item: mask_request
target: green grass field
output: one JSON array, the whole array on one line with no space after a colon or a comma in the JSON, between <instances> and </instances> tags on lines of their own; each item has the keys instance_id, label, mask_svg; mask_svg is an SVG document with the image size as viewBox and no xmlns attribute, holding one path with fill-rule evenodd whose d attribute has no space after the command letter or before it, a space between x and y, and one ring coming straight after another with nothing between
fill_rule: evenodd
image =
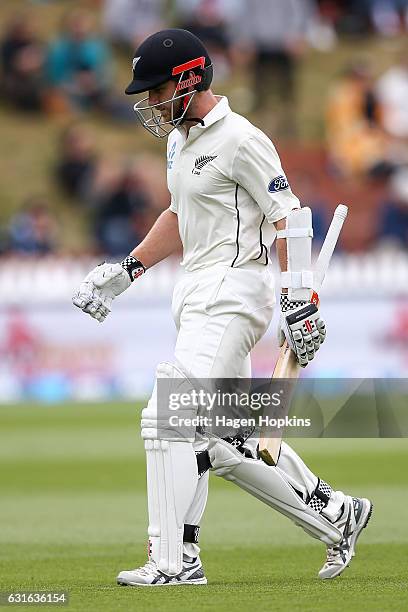
<instances>
[{"instance_id":1,"label":"green grass field","mask_svg":"<svg viewBox=\"0 0 408 612\"><path fill-rule=\"evenodd\" d=\"M154 589L134 589L115 586L117 572L144 563L146 551L146 502L143 446L139 438L138 412L132 404L0 407L0 590L64 590L70 593L69 610L196 610L332 610L408 610L408 473L407 468L408 446L405 440L304 440L292 443L315 471L335 486L353 494L368 496L374 501L375 510L368 529L363 532L354 561L341 578L331 582L320 582L316 576L325 556L324 547L273 511L233 486L215 477L211 479L209 500L201 535L202 557L209 583L206 587Z\"/></svg>"}]
</instances>

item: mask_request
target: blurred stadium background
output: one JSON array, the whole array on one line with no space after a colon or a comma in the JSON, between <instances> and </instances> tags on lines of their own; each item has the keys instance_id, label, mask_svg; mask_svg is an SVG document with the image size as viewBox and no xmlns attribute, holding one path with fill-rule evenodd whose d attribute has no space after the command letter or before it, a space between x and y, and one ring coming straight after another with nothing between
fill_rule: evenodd
<instances>
[{"instance_id":1,"label":"blurred stadium background","mask_svg":"<svg viewBox=\"0 0 408 612\"><path fill-rule=\"evenodd\" d=\"M85 274L102 259L117 261L141 240L169 199L165 182L165 143L154 139L136 124L131 99L122 93L130 77L134 47L148 34L163 27L183 26L198 34L208 46L215 64L214 92L228 94L232 106L266 131L276 143L293 189L313 211L317 247L321 242L336 204L347 203L351 210L322 297L329 333L325 347L304 375L339 377L408 377L408 0L0 0L0 180L0 403L1 517L0 574L5 588L73 588L72 609L131 609L132 594L112 586L115 571L144 563L145 506L144 457L136 415L150 390L156 363L171 356L175 333L170 312L171 290L180 272L177 258L152 269L133 290L115 302L113 315L101 326L72 307L71 294ZM214 478L203 529L206 568L214 586L200 594L201 607L233 605L239 611L248 596L258 609L317 609L336 609L339 599L350 609L405 609L407 541L406 526L407 488L405 440L302 440L294 443L314 470L348 492L372 497L376 505L376 527L368 531L360 563L355 562L352 580L330 585L330 593L310 577L322 562L322 549L276 514ZM277 350L273 327L252 355L254 375L270 376ZM192 594L167 598L167 610L195 604ZM138 595L138 609L148 609L157 594Z\"/></svg>"},{"instance_id":2,"label":"blurred stadium background","mask_svg":"<svg viewBox=\"0 0 408 612\"><path fill-rule=\"evenodd\" d=\"M165 144L152 138L135 121L131 99L122 93L128 81L134 46L152 31L172 25L190 28L207 43L215 64L215 92L228 94L232 106L266 131L276 143L293 190L313 209L316 245L321 241L336 203L348 203L351 212L324 293L324 307L330 333L323 353L308 371L309 376L402 377L408 373L408 84L407 1L295 0L153 0L49 0L2 0L0 7L1 90L0 297L0 402L139 398L149 393L155 364L171 354L175 334L169 308L172 288L179 272L177 259L149 272L140 284L115 304L115 313L102 328L71 307L71 292L93 264L104 259L117 260L139 242L169 200L165 182ZM253 354L254 374L269 375L276 350L273 328ZM352 348L339 341L344 333L339 320L351 328Z\"/></svg>"}]
</instances>

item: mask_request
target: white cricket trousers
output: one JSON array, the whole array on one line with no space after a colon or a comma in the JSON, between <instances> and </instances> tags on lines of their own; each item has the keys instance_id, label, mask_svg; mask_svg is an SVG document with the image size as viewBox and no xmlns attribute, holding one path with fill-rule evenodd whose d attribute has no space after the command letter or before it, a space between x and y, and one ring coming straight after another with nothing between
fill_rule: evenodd
<instances>
[{"instance_id":1,"label":"white cricket trousers","mask_svg":"<svg viewBox=\"0 0 408 612\"><path fill-rule=\"evenodd\" d=\"M251 377L250 352L266 331L271 321L275 301L274 282L270 267L253 262L237 268L218 266L193 272L185 272L175 287L172 304L172 312L178 332L175 350L175 363L189 376L200 379ZM283 443L278 466L287 473L288 481L306 496L312 494L317 485L318 479L288 445ZM194 499L185 518L185 524L199 525L206 505L209 471L199 479ZM185 543L184 550L187 555L194 557L200 552L197 544ZM198 434L193 448L197 451L205 449L208 441ZM271 374L274 365L271 361Z\"/></svg>"},{"instance_id":2,"label":"white cricket trousers","mask_svg":"<svg viewBox=\"0 0 408 612\"><path fill-rule=\"evenodd\" d=\"M275 300L273 278L268 266L253 263L239 268L219 266L194 272L186 272L174 288L172 310L178 333L175 351L175 359L189 375L199 378L234 378L251 376L250 352L269 326L272 316Z\"/></svg>"}]
</instances>

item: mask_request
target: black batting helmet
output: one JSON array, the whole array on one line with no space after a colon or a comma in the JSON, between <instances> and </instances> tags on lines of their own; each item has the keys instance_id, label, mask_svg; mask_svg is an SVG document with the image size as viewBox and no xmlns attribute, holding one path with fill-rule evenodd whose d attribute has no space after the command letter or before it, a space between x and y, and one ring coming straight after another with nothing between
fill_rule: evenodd
<instances>
[{"instance_id":1,"label":"black batting helmet","mask_svg":"<svg viewBox=\"0 0 408 612\"><path fill-rule=\"evenodd\" d=\"M178 80L183 72L193 71L195 76L187 82L186 87L193 85L196 91L202 91L208 89L212 81L213 71L211 60L203 43L192 33L183 29L166 29L149 36L139 47L136 51L133 60L133 79L124 92L129 95L145 92L158 86L169 80Z\"/></svg>"}]
</instances>

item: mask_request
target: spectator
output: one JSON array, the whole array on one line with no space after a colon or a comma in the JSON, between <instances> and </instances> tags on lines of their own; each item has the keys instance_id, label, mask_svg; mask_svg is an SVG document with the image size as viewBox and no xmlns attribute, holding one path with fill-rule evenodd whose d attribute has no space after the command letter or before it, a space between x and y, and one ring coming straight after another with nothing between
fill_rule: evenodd
<instances>
[{"instance_id":1,"label":"spectator","mask_svg":"<svg viewBox=\"0 0 408 612\"><path fill-rule=\"evenodd\" d=\"M91 134L83 127L79 124L75 124L66 129L61 138L59 158L55 171L57 182L61 189L70 197L86 199L92 187L92 182L96 169L97 159L92 144Z\"/></svg>"},{"instance_id":2,"label":"spectator","mask_svg":"<svg viewBox=\"0 0 408 612\"><path fill-rule=\"evenodd\" d=\"M45 83L44 82L44 53L43 46L39 41L34 28L32 19L28 15L20 14L15 16L7 26L0 48L2 69L1 80L1 89L3 96L17 108L26 111L38 111L42 109Z\"/></svg>"},{"instance_id":3,"label":"spectator","mask_svg":"<svg viewBox=\"0 0 408 612\"><path fill-rule=\"evenodd\" d=\"M166 0L105 0L104 17L104 23L105 29L112 41L125 45L126 47L130 46L132 50L136 49L147 36L166 27L164 16L166 4Z\"/></svg>"},{"instance_id":4,"label":"spectator","mask_svg":"<svg viewBox=\"0 0 408 612\"><path fill-rule=\"evenodd\" d=\"M370 11L372 0L342 0L340 1L336 0L332 3L340 7L340 14L337 23L337 27L338 31L345 34L358 35L368 35L371 31Z\"/></svg>"},{"instance_id":5,"label":"spectator","mask_svg":"<svg viewBox=\"0 0 408 612\"><path fill-rule=\"evenodd\" d=\"M396 64L390 67L379 79L376 86L376 93L383 109L382 118L382 123L384 128L391 137L398 139L408 139L408 48Z\"/></svg>"},{"instance_id":6,"label":"spectator","mask_svg":"<svg viewBox=\"0 0 408 612\"><path fill-rule=\"evenodd\" d=\"M246 45L249 52L254 53L254 65L252 86L255 110L268 110L267 120L280 113L278 126L283 134L290 135L294 133L294 112L297 99L297 70L300 58L305 48L305 35L309 24L315 15L316 7L313 0L276 0L272 3L268 0L255 0L248 2L241 0L240 9L236 11L236 18L230 40L237 40L239 45ZM281 102L280 107L270 105L277 101Z\"/></svg>"},{"instance_id":7,"label":"spectator","mask_svg":"<svg viewBox=\"0 0 408 612\"><path fill-rule=\"evenodd\" d=\"M48 201L44 198L39 196L35 196L28 199L20 211L11 218L8 230L8 247L11 252L29 255L44 255L55 251L57 247L57 225L56 220L50 212Z\"/></svg>"},{"instance_id":8,"label":"spectator","mask_svg":"<svg viewBox=\"0 0 408 612\"><path fill-rule=\"evenodd\" d=\"M408 245L408 166L399 168L390 179L388 197L382 207L379 219L379 239L383 241L394 243L407 249Z\"/></svg>"},{"instance_id":9,"label":"spectator","mask_svg":"<svg viewBox=\"0 0 408 612\"><path fill-rule=\"evenodd\" d=\"M345 3L340 3L335 0L317 0L318 7L320 18L325 22L331 25L335 30L341 29L341 22L345 12L345 7L341 5ZM350 14L350 8L348 8L347 13Z\"/></svg>"},{"instance_id":10,"label":"spectator","mask_svg":"<svg viewBox=\"0 0 408 612\"><path fill-rule=\"evenodd\" d=\"M56 98L61 97L73 110L86 110L96 108L105 108L108 100L111 82L111 58L109 49L103 39L95 34L92 14L84 10L78 9L70 12L63 21L61 34L50 46L47 61L47 73L49 84Z\"/></svg>"},{"instance_id":11,"label":"spectator","mask_svg":"<svg viewBox=\"0 0 408 612\"><path fill-rule=\"evenodd\" d=\"M223 80L228 76L229 72L228 50L229 46L229 42L227 32L227 27L233 13L234 5L234 0L176 0L176 9L178 18L179 26L190 31L202 40L208 51L216 68L215 77L218 80Z\"/></svg>"},{"instance_id":12,"label":"spectator","mask_svg":"<svg viewBox=\"0 0 408 612\"><path fill-rule=\"evenodd\" d=\"M359 62L354 62L345 72L341 79L330 89L326 117L326 122L329 153L336 170L345 176L356 175L368 175L375 176L387 174L393 169L393 163L391 157L390 143L381 129L381 109L375 94L372 79L371 70L366 64Z\"/></svg>"},{"instance_id":13,"label":"spectator","mask_svg":"<svg viewBox=\"0 0 408 612\"><path fill-rule=\"evenodd\" d=\"M150 202L144 186L140 170L137 165L128 166L125 170L115 168L110 160L99 165L94 187L93 204L95 213L94 218L95 235L99 249L103 253L110 256L121 256L132 250L139 243L146 233L145 214Z\"/></svg>"},{"instance_id":14,"label":"spectator","mask_svg":"<svg viewBox=\"0 0 408 612\"><path fill-rule=\"evenodd\" d=\"M393 36L399 33L404 22L407 22L407 14L408 0L318 0L325 12L329 11L336 16L336 24L339 31L351 34L367 34L371 32L373 28L380 34L384 36Z\"/></svg>"},{"instance_id":15,"label":"spectator","mask_svg":"<svg viewBox=\"0 0 408 612\"><path fill-rule=\"evenodd\" d=\"M365 0L368 4L372 23L377 31L379 33L385 36L394 36L399 34L402 28L404 21L406 27L408 18L408 0Z\"/></svg>"}]
</instances>

